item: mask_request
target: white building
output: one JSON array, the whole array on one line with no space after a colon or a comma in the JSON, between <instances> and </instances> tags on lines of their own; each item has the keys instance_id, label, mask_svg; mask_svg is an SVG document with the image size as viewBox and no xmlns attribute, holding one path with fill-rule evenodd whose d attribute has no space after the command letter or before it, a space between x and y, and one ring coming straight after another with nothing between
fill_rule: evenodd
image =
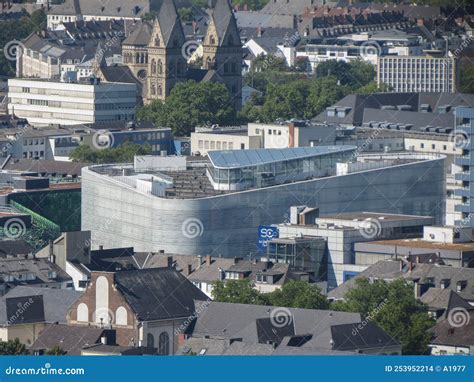
<instances>
[{"instance_id":1,"label":"white building","mask_svg":"<svg viewBox=\"0 0 474 382\"><path fill-rule=\"evenodd\" d=\"M107 121L113 121L134 120L135 116L136 96L136 84L104 82L96 80L86 83L67 83L27 79L10 79L8 83L9 89L8 111L15 116L28 119L29 123L36 126L55 124L69 125Z\"/></svg>"},{"instance_id":2,"label":"white building","mask_svg":"<svg viewBox=\"0 0 474 382\"><path fill-rule=\"evenodd\" d=\"M422 56L387 56L379 57L377 65L377 82L379 86L383 84L388 85L390 90L394 92L448 92L452 93L456 92L457 86L457 66L455 57L441 57L433 55L426 55Z\"/></svg>"},{"instance_id":3,"label":"white building","mask_svg":"<svg viewBox=\"0 0 474 382\"><path fill-rule=\"evenodd\" d=\"M365 212L342 213L323 216L312 220L304 217L306 210L302 208L292 207L289 222L278 224L279 238L268 242L269 248L268 255L270 260L288 262L292 265L308 267L305 271L313 271L316 278L321 277L327 280L329 288L334 288L364 270L373 263L369 260L365 264L355 263L354 243L378 240L385 238L421 237L423 233L423 226L430 224L434 221L431 217L381 213ZM286 244L285 239L294 239L303 238L307 241L312 240L313 244L307 249L298 250L298 245Z\"/></svg>"}]
</instances>

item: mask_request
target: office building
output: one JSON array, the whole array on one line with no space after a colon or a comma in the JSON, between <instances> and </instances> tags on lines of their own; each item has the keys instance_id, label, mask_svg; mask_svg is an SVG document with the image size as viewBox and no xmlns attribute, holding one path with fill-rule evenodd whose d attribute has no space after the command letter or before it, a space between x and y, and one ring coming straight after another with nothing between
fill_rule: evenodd
<instances>
[{"instance_id":1,"label":"office building","mask_svg":"<svg viewBox=\"0 0 474 382\"><path fill-rule=\"evenodd\" d=\"M41 80L23 79L8 79L9 91L8 95L9 99L8 106L9 114L28 119L29 123L35 126L54 124L70 125L108 121L133 121L135 117L136 95L136 84L113 82L104 82L94 79L88 82L80 83L65 83Z\"/></svg>"},{"instance_id":2,"label":"office building","mask_svg":"<svg viewBox=\"0 0 474 382\"><path fill-rule=\"evenodd\" d=\"M321 147L220 151L209 151L209 158L197 157L136 157L135 164L90 166L82 169L82 230L91 230L94 245L109 248L132 246L139 252L157 252L161 250L171 253L233 257L253 255L257 254L258 226L283 222L291 206L305 204L319 208L321 214L333 214L343 212L362 211L433 216L437 224L442 222L444 211L444 157L438 156L404 154L353 156L355 147ZM338 163L342 163L342 168L337 172Z\"/></svg>"},{"instance_id":3,"label":"office building","mask_svg":"<svg viewBox=\"0 0 474 382\"><path fill-rule=\"evenodd\" d=\"M446 92L453 93L457 91L457 65L456 58L451 56L445 57L438 55L431 55L427 54L422 56L382 56L378 58L377 67L377 84L380 86L387 85L390 91L397 92Z\"/></svg>"},{"instance_id":4,"label":"office building","mask_svg":"<svg viewBox=\"0 0 474 382\"><path fill-rule=\"evenodd\" d=\"M455 117L456 116L455 137L457 145L462 149L462 155L456 158L455 163L461 167L461 171L455 174L455 179L462 182L462 187L455 191L455 195L462 197L461 202L454 209L462 214L462 220L456 222L456 226L474 228L474 190L472 187L472 182L474 179L474 174L473 170L474 162L473 154L474 142L473 138L474 132L474 108L465 108L461 107L456 109Z\"/></svg>"}]
</instances>

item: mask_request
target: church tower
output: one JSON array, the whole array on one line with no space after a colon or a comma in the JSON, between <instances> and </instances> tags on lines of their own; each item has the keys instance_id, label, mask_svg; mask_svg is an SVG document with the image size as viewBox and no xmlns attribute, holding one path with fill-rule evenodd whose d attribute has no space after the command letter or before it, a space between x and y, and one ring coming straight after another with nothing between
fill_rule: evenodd
<instances>
[{"instance_id":1,"label":"church tower","mask_svg":"<svg viewBox=\"0 0 474 382\"><path fill-rule=\"evenodd\" d=\"M168 97L174 85L178 82L186 79L186 60L182 52L182 47L185 43L185 37L180 19L175 6L173 0L163 0L162 5L154 22L150 40L148 44L148 93L147 100L150 101L157 99L164 100Z\"/></svg>"},{"instance_id":2,"label":"church tower","mask_svg":"<svg viewBox=\"0 0 474 382\"><path fill-rule=\"evenodd\" d=\"M209 24L203 43L203 68L209 70L214 70L218 76L226 86L233 100L236 109L240 111L242 100L241 92L242 88L242 46L236 20L228 0L217 0L210 19Z\"/></svg>"}]
</instances>

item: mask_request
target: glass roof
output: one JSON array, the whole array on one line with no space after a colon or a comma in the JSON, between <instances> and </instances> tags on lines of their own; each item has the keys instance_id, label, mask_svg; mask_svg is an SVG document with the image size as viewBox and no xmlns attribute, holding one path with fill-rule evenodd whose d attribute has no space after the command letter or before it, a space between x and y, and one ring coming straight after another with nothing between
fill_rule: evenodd
<instances>
[{"instance_id":1,"label":"glass roof","mask_svg":"<svg viewBox=\"0 0 474 382\"><path fill-rule=\"evenodd\" d=\"M301 158L311 157L321 155L341 152L355 150L356 146L318 146L316 147L304 147L294 148L272 149L258 149L236 150L230 150L208 151L208 156L214 168L226 169L233 168L249 167Z\"/></svg>"}]
</instances>

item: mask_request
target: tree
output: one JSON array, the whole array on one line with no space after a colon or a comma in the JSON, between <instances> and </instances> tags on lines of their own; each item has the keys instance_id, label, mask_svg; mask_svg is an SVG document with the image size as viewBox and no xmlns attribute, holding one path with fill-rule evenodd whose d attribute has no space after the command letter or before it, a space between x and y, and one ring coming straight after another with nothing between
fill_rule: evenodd
<instances>
[{"instance_id":1,"label":"tree","mask_svg":"<svg viewBox=\"0 0 474 382\"><path fill-rule=\"evenodd\" d=\"M320 288L314 284L310 284L304 281L290 281L283 285L281 289L274 291L268 295L271 305L276 306L310 309L328 309L329 304L325 296L321 292Z\"/></svg>"},{"instance_id":2,"label":"tree","mask_svg":"<svg viewBox=\"0 0 474 382\"><path fill-rule=\"evenodd\" d=\"M15 340L1 341L0 342L0 355L26 355L29 353L28 352L25 345L20 342L18 338L15 338Z\"/></svg>"},{"instance_id":3,"label":"tree","mask_svg":"<svg viewBox=\"0 0 474 382\"><path fill-rule=\"evenodd\" d=\"M331 309L355 312L359 312L364 319L368 318L376 323L393 337L401 342L403 354L417 355L430 353L428 346L431 336L428 331L435 323L428 315L426 307L415 298L412 285L407 284L402 278L389 283L382 280L372 283L366 278L356 279L356 286L346 293L344 300L336 302L331 305Z\"/></svg>"},{"instance_id":4,"label":"tree","mask_svg":"<svg viewBox=\"0 0 474 382\"><path fill-rule=\"evenodd\" d=\"M214 301L221 302L232 303L251 304L268 305L269 303L268 297L254 289L251 280L245 279L242 280L217 281L213 282L212 296Z\"/></svg>"},{"instance_id":5,"label":"tree","mask_svg":"<svg viewBox=\"0 0 474 382\"><path fill-rule=\"evenodd\" d=\"M22 46L18 42L22 40L32 33L46 28L46 16L44 10L38 10L29 15L27 14L18 21L9 19L0 21L0 46L4 49L6 54L0 54L0 76L15 76L15 55L19 53L16 50L19 45Z\"/></svg>"},{"instance_id":6,"label":"tree","mask_svg":"<svg viewBox=\"0 0 474 382\"><path fill-rule=\"evenodd\" d=\"M57 345L45 352L45 355L51 355L56 356L60 355L64 355L67 353L59 346Z\"/></svg>"},{"instance_id":7,"label":"tree","mask_svg":"<svg viewBox=\"0 0 474 382\"><path fill-rule=\"evenodd\" d=\"M460 92L463 93L474 94L474 66L472 65L466 65L465 67L461 68L460 73Z\"/></svg>"},{"instance_id":8,"label":"tree","mask_svg":"<svg viewBox=\"0 0 474 382\"><path fill-rule=\"evenodd\" d=\"M366 85L375 79L375 70L372 64L366 62L360 59L348 63L338 60L330 60L320 63L316 68L316 76L320 78L328 76L334 76L337 78L341 85L349 85L353 90Z\"/></svg>"},{"instance_id":9,"label":"tree","mask_svg":"<svg viewBox=\"0 0 474 382\"><path fill-rule=\"evenodd\" d=\"M171 127L175 135L180 136L187 136L193 131L196 126L207 124L219 124L223 125L235 123L236 114L232 100L225 86L219 83L186 81L179 83L174 87L165 102L156 100L151 103L140 108L137 115L140 120L148 120L153 121L156 125Z\"/></svg>"},{"instance_id":10,"label":"tree","mask_svg":"<svg viewBox=\"0 0 474 382\"><path fill-rule=\"evenodd\" d=\"M107 163L119 163L132 162L135 155L147 155L151 154L152 150L151 146L146 144L144 145L133 144L126 141L125 143L116 148L95 149L87 145L81 145L70 153L70 159L74 162L98 163L102 164Z\"/></svg>"}]
</instances>

